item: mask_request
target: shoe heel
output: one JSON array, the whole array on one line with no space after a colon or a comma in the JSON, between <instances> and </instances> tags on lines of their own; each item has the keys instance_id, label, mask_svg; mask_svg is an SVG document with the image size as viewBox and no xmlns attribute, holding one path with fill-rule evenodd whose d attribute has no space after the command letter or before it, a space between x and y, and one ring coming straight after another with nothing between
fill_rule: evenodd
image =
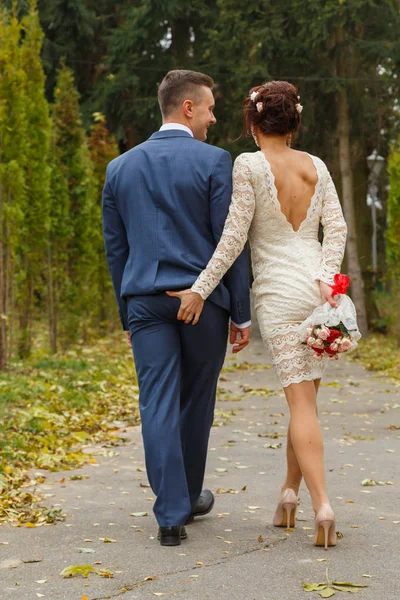
<instances>
[{"instance_id":1,"label":"shoe heel","mask_svg":"<svg viewBox=\"0 0 400 600\"><path fill-rule=\"evenodd\" d=\"M273 519L274 526L278 527L282 527L291 528L295 527L295 518L297 506L297 496L295 492L290 487L282 491Z\"/></svg>"},{"instance_id":2,"label":"shoe heel","mask_svg":"<svg viewBox=\"0 0 400 600\"><path fill-rule=\"evenodd\" d=\"M162 546L177 546L181 545L181 539L180 537L172 536L164 536L161 538L161 542L160 542Z\"/></svg>"},{"instance_id":3,"label":"shoe heel","mask_svg":"<svg viewBox=\"0 0 400 600\"><path fill-rule=\"evenodd\" d=\"M330 539L330 531L334 524L332 521L324 521L319 524L320 528L322 527L323 528L324 542L324 549L327 550L328 548L328 543Z\"/></svg>"},{"instance_id":4,"label":"shoe heel","mask_svg":"<svg viewBox=\"0 0 400 600\"><path fill-rule=\"evenodd\" d=\"M321 505L319 510L315 517L315 527L314 546L324 547L326 551L329 546L336 546L336 540L337 542L335 517L332 509L328 503L326 503Z\"/></svg>"},{"instance_id":5,"label":"shoe heel","mask_svg":"<svg viewBox=\"0 0 400 600\"><path fill-rule=\"evenodd\" d=\"M282 507L285 515L286 512L286 527L287 529L295 527L295 512L296 508L294 504L290 503L284 503ZM293 519L291 519L291 516L293 512Z\"/></svg>"}]
</instances>

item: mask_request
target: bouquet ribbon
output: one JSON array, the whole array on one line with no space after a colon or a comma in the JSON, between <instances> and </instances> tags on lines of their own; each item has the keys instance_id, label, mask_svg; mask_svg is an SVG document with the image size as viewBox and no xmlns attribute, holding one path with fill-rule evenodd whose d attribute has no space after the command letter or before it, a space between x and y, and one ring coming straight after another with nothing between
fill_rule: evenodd
<instances>
[{"instance_id":1,"label":"bouquet ribbon","mask_svg":"<svg viewBox=\"0 0 400 600\"><path fill-rule=\"evenodd\" d=\"M346 294L350 281L349 277L346 275L339 274L335 274L334 279L334 284L329 286L331 287L333 291L332 296L334 296L338 294Z\"/></svg>"}]
</instances>

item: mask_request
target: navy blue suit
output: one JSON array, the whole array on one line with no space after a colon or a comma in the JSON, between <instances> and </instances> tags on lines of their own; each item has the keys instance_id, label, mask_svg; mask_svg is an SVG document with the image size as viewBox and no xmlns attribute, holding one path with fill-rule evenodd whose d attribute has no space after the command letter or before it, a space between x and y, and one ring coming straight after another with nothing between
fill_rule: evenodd
<instances>
[{"instance_id":1,"label":"navy blue suit","mask_svg":"<svg viewBox=\"0 0 400 600\"><path fill-rule=\"evenodd\" d=\"M157 496L154 511L160 526L180 525L184 523L202 489L210 428L212 424L218 375L222 367L226 350L229 316L238 324L250 321L248 258L245 250L207 301L197 326L187 325L176 319L180 300L166 296L165 291L190 288L211 257L221 235L230 204L232 188L232 162L228 152L196 140L187 133L178 129L157 132L146 141L112 161L108 166L103 195L103 216L105 248L123 328L130 331L140 390L140 405L147 471L152 489Z\"/></svg>"}]
</instances>

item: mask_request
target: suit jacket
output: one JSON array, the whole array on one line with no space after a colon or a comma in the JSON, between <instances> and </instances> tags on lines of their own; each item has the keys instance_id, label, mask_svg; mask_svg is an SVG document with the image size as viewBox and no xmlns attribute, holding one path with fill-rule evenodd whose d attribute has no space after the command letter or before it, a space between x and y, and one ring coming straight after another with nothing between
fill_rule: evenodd
<instances>
[{"instance_id":1,"label":"suit jacket","mask_svg":"<svg viewBox=\"0 0 400 600\"><path fill-rule=\"evenodd\" d=\"M177 130L168 130L155 133L146 141L113 160L108 166L103 193L103 226L106 254L123 327L128 330L126 298L130 296L155 294L166 291L190 288L209 261L221 236L230 205L232 189L232 162L229 152L193 139L188 132ZM249 279L247 250L246 248L208 299L229 311L234 322L240 324L250 320Z\"/></svg>"}]
</instances>

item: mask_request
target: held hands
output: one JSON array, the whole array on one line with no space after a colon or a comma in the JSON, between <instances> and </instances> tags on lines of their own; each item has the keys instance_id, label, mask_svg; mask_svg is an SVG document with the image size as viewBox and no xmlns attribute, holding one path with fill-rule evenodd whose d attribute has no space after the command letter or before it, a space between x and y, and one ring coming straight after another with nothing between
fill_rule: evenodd
<instances>
[{"instance_id":1,"label":"held hands","mask_svg":"<svg viewBox=\"0 0 400 600\"><path fill-rule=\"evenodd\" d=\"M333 292L333 291L332 287L328 284L322 281L320 281L320 291L323 302L328 302L332 307L336 308L339 306L332 296Z\"/></svg>"},{"instance_id":2,"label":"held hands","mask_svg":"<svg viewBox=\"0 0 400 600\"><path fill-rule=\"evenodd\" d=\"M230 343L234 345L232 351L233 353L237 353L244 349L248 345L250 341L251 331L251 326L244 328L239 328L231 322L230 327Z\"/></svg>"},{"instance_id":3,"label":"held hands","mask_svg":"<svg viewBox=\"0 0 400 600\"><path fill-rule=\"evenodd\" d=\"M180 298L181 302L180 308L177 317L177 319L185 322L186 325L192 322L192 325L196 325L198 322L204 306L204 301L199 294L188 289L183 291L171 292L166 292L168 296Z\"/></svg>"}]
</instances>

